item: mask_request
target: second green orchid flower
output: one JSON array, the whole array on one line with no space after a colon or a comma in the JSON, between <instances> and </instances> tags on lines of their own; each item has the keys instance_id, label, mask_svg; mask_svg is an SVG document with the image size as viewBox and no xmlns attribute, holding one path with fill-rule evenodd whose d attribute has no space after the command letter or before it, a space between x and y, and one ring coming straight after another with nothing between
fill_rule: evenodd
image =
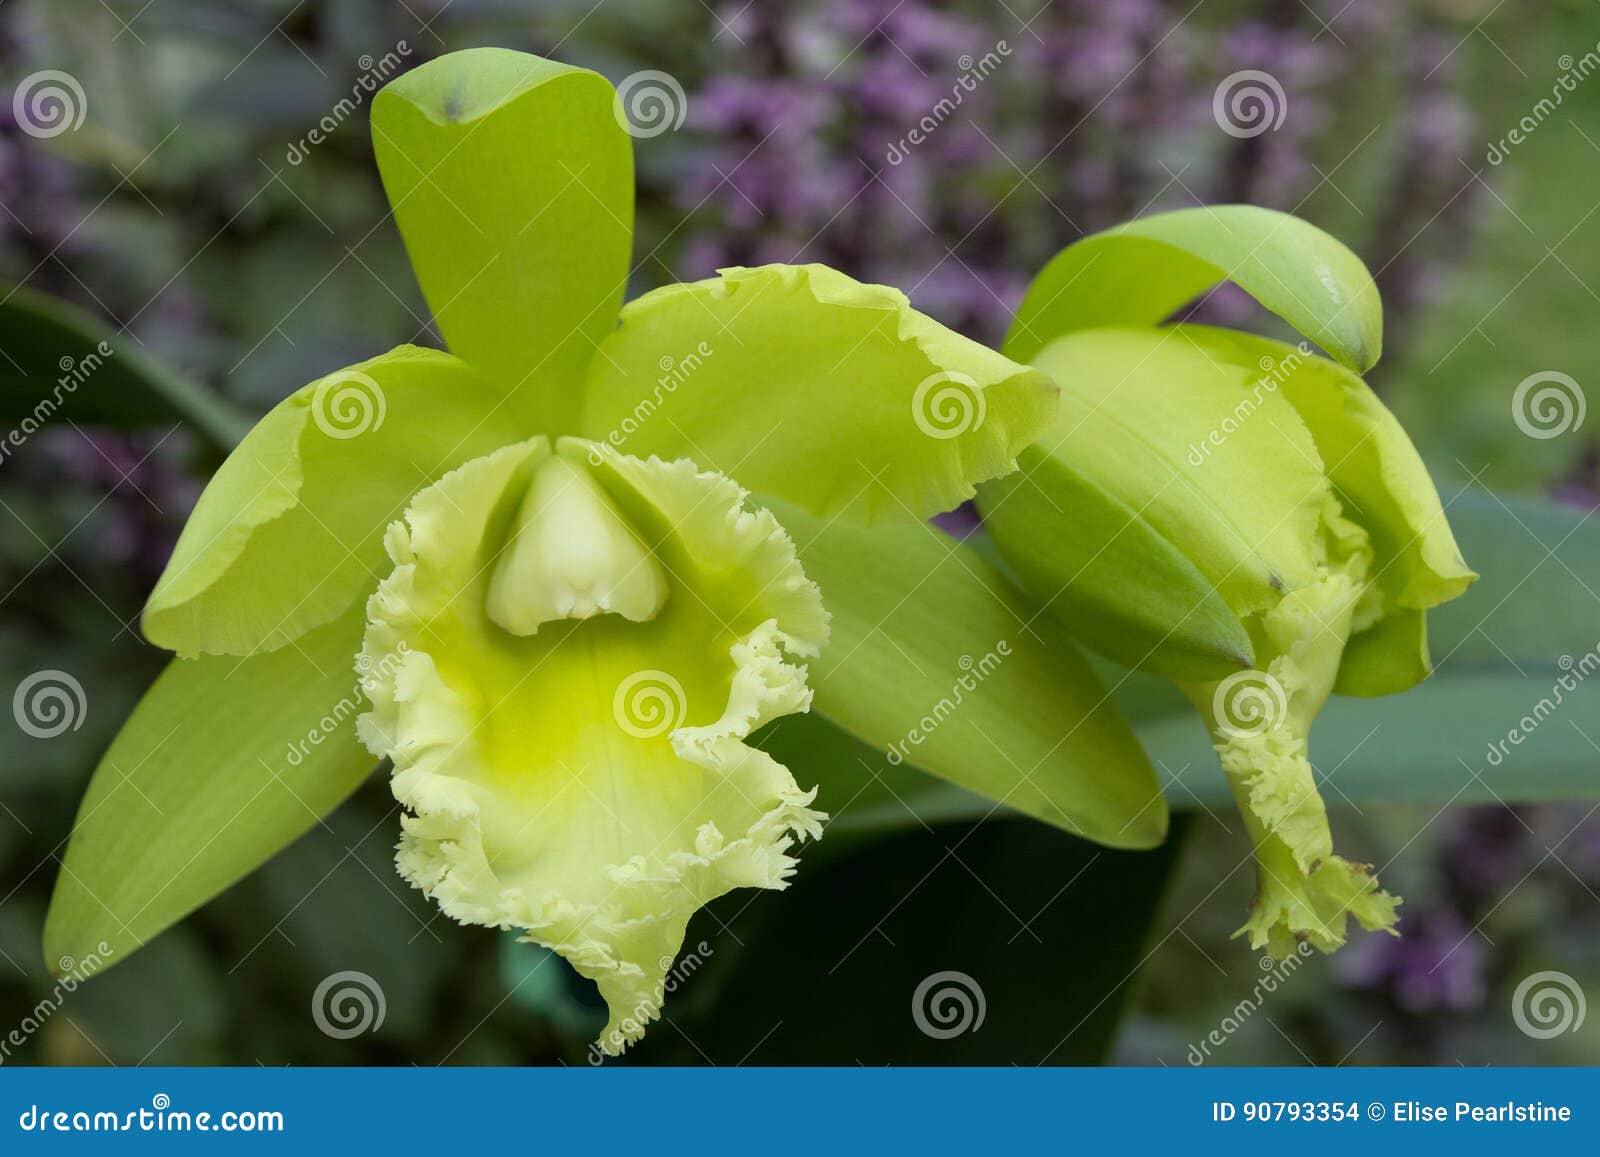
<instances>
[{"instance_id":1,"label":"second green orchid flower","mask_svg":"<svg viewBox=\"0 0 1600 1157\"><path fill-rule=\"evenodd\" d=\"M1311 725L1330 694L1379 695L1402 691L1429 675L1425 611L1461 594L1475 577L1460 556L1432 480L1401 426L1358 375L1377 360L1382 340L1377 288L1359 259L1330 236L1291 216L1249 206L1217 206L1156 215L1080 240L1051 261L1029 288L1004 349L1050 373L1064 392L1053 432L1023 454L1021 472L986 485L980 500L987 527L1027 585L1085 639L1116 661L1176 679L1203 715L1255 849L1259 882L1245 932L1253 945L1286 955L1300 939L1328 952L1344 943L1350 917L1369 929L1393 929L1397 899L1383 892L1368 867L1336 856L1309 749ZM1231 279L1332 355L1232 330L1162 323L1196 297Z\"/></svg>"}]
</instances>

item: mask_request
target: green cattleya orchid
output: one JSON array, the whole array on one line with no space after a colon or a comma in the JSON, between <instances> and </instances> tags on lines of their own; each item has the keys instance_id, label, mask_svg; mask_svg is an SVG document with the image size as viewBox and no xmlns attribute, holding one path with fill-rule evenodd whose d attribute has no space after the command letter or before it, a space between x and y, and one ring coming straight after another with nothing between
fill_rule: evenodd
<instances>
[{"instance_id":1,"label":"green cattleya orchid","mask_svg":"<svg viewBox=\"0 0 1600 1157\"><path fill-rule=\"evenodd\" d=\"M989 530L1028 587L1109 657L1174 678L1201 711L1256 850L1259 888L1244 932L1253 946L1285 955L1302 939L1329 952L1344 943L1349 916L1368 929L1393 929L1397 899L1381 891L1368 868L1337 856L1309 755L1309 729L1329 694L1378 695L1404 690L1429 675L1424 612L1461 594L1475 577L1460 556L1432 481L1401 426L1359 377L1382 345L1376 288L1354 254L1302 221L1266 210L1231 206L1164 214L1086 239L1064 251L1039 277L1025 299L1005 350L1047 371L1063 389L1063 407L1052 432L1022 455L1022 472L986 485L979 501ZM1200 326L1160 324L1193 296L1231 278L1341 361L1249 334Z\"/></svg>"},{"instance_id":2,"label":"green cattleya orchid","mask_svg":"<svg viewBox=\"0 0 1600 1157\"><path fill-rule=\"evenodd\" d=\"M110 750L85 803L53 907L46 943L67 947L108 914L136 945L293 838L295 816L229 831L245 850L221 856L211 845L269 785L266 778L235 812L173 768L167 740L231 680L234 742L273 777L316 764L307 794L289 791L313 819L338 802L377 756L392 760L394 796L405 806L398 870L457 921L513 930L556 951L597 984L612 1014L599 1044L611 1053L640 1036L663 1002L663 980L695 910L735 887L782 888L795 868L795 846L822 831L814 791L749 740L765 722L810 708L806 667L829 637L829 617L786 529L768 509L751 509L736 478L805 521L916 524L970 496L1047 427L1057 396L1046 376L952 333L911 309L903 294L817 266L764 266L644 294L617 313L628 275L632 204L631 142L603 77L526 55L487 48L444 56L388 84L372 106L380 174L425 295L453 354L405 346L307 385L263 417L207 486L143 614L148 639L181 655ZM313 690L353 657L365 705L353 739L342 711L282 761L272 747L287 725L246 698L313 706L295 682L296 653L317 670ZM1148 846L1166 823L1147 764L1126 755L1133 789L1084 788L1086 826L1119 808L1110 838ZM170 865L131 836L145 824L192 841L194 854ZM1054 786L1029 784L1016 806L1054 808ZM979 420L938 425L951 403L977 408ZM116 785L132 774L158 818ZM171 871L124 897L124 876ZM839 566L815 527L823 567ZM1038 679L1036 654L1015 677Z\"/></svg>"}]
</instances>

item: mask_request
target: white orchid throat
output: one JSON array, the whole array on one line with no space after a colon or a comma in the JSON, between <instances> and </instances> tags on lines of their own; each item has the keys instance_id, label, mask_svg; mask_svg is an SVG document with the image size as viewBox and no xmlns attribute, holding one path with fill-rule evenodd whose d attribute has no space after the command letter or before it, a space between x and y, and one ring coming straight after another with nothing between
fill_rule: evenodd
<instances>
[{"instance_id":1,"label":"white orchid throat","mask_svg":"<svg viewBox=\"0 0 1600 1157\"><path fill-rule=\"evenodd\" d=\"M621 457L582 440L540 437L471 460L418 494L384 541L395 568L371 596L360 671L373 709L358 721L367 748L393 760L395 797L409 809L396 859L400 872L460 922L515 929L561 954L596 983L612 1014L599 1044L614 1053L640 1036L663 1002L663 981L696 909L736 887L783 888L795 867L795 843L820 835L821 815L784 766L744 741L765 721L810 708L805 670L787 657L815 655L828 636L819 590L803 575L791 540L769 512L745 509L745 493L725 476L698 471L691 462Z\"/></svg>"}]
</instances>

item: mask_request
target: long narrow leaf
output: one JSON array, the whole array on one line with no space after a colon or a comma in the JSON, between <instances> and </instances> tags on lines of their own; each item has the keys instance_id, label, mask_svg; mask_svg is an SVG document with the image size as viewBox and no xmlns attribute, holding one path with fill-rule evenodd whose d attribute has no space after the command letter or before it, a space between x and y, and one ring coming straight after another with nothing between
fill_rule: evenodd
<instances>
[{"instance_id":1,"label":"long narrow leaf","mask_svg":"<svg viewBox=\"0 0 1600 1157\"><path fill-rule=\"evenodd\" d=\"M354 738L354 721L361 705L351 661L361 634L360 615L351 615L303 636L297 645L243 660L225 656L173 661L152 686L100 763L81 804L44 929L46 957L52 966L94 953L114 964L248 873L311 827L347 797L372 770L374 760Z\"/></svg>"},{"instance_id":2,"label":"long narrow leaf","mask_svg":"<svg viewBox=\"0 0 1600 1157\"><path fill-rule=\"evenodd\" d=\"M139 352L137 344L65 302L20 286L0 290L0 418L25 434L58 416L77 423L129 428L185 421L220 449L230 449L248 429L251 420L215 394Z\"/></svg>"}]
</instances>

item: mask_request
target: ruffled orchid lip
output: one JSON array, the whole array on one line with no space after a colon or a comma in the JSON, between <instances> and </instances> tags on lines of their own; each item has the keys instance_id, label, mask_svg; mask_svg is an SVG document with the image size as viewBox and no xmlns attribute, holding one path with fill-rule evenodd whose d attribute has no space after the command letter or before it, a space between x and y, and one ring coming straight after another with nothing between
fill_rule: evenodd
<instances>
[{"instance_id":1,"label":"ruffled orchid lip","mask_svg":"<svg viewBox=\"0 0 1600 1157\"><path fill-rule=\"evenodd\" d=\"M1286 957L1303 941L1328 953L1345 944L1347 923L1352 917L1366 929L1393 932L1399 899L1382 891L1368 866L1334 855L1330 825L1308 751L1312 722L1335 686L1347 642L1364 615L1374 614L1375 592L1369 574L1372 556L1366 533L1343 517L1331 494L1323 514L1322 557L1317 579L1288 594L1254 623L1264 667L1240 672L1216 683L1186 687L1211 726L1213 741L1256 853L1258 883L1248 919L1237 935L1248 935L1251 946Z\"/></svg>"},{"instance_id":2,"label":"ruffled orchid lip","mask_svg":"<svg viewBox=\"0 0 1600 1157\"><path fill-rule=\"evenodd\" d=\"M795 868L795 842L819 836L823 818L786 768L745 741L763 722L810 707L805 671L786 656L815 654L828 633L818 590L802 573L789 538L768 512L747 510L739 487L688 462L599 454L588 441L534 438L471 461L418 494L386 540L395 569L372 596L360 669L373 710L359 720L359 733L373 753L393 759L395 797L409 809L397 860L401 873L459 921L513 929L559 953L597 984L612 1013L600 1047L617 1052L659 1013L665 978L694 910L735 887L783 888Z\"/></svg>"}]
</instances>

